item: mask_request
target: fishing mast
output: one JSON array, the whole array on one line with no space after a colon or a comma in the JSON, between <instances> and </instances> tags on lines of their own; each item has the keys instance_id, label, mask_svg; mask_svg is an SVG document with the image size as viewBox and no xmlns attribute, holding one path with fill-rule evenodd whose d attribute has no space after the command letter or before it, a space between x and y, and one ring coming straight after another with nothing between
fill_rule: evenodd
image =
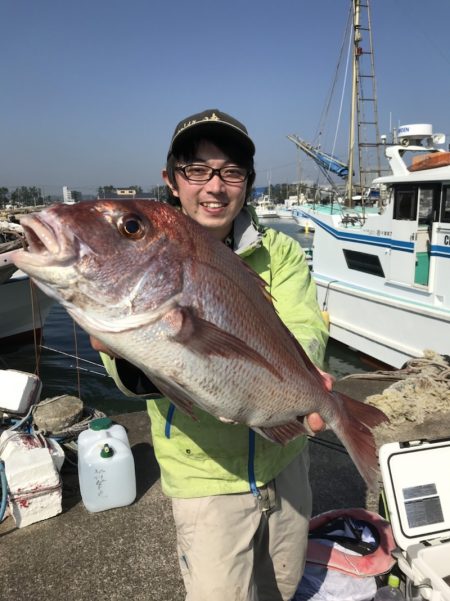
<instances>
[{"instance_id":1,"label":"fishing mast","mask_svg":"<svg viewBox=\"0 0 450 601\"><path fill-rule=\"evenodd\" d=\"M353 23L352 30L353 41L352 48L352 77L348 159L348 175L345 198L345 205L353 207L353 196L357 187L362 197L374 178L381 175L380 139L378 124L377 98L370 10L370 0L352 0ZM355 155L355 139L358 147L358 161ZM353 178L355 173L359 184L355 184Z\"/></svg>"}]
</instances>

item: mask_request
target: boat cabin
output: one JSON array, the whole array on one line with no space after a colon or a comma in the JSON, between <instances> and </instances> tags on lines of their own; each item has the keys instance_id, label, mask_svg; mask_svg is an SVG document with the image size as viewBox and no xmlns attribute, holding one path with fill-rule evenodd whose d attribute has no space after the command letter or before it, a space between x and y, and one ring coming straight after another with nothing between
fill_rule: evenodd
<instances>
[{"instance_id":1,"label":"boat cabin","mask_svg":"<svg viewBox=\"0 0 450 601\"><path fill-rule=\"evenodd\" d=\"M442 142L442 135L432 136L431 125L418 125L402 128L403 133L398 144L385 149L393 174L374 180L388 188L388 203L386 210L392 223L390 269L387 275L389 279L415 285L429 287L433 278L445 276L433 272L433 257L450 256L450 153L436 148L433 143L434 138ZM408 154L412 155L412 163L408 166L407 159ZM439 270L439 262L434 267Z\"/></svg>"},{"instance_id":2,"label":"boat cabin","mask_svg":"<svg viewBox=\"0 0 450 601\"><path fill-rule=\"evenodd\" d=\"M405 279L410 280L411 269L409 265L414 265L414 283L421 285L428 286L430 273L430 262L431 256L439 252L439 246L448 246L450 251L450 178L448 182L421 182L406 184L401 183L392 185L393 214L392 219L392 236L393 242L397 240L410 241L414 253L394 252L391 261L391 277L396 274L399 281Z\"/></svg>"}]
</instances>

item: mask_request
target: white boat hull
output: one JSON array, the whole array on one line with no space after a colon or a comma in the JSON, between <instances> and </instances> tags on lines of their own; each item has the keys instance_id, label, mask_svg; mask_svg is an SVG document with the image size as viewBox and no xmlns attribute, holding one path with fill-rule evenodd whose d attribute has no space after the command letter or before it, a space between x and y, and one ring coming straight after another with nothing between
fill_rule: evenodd
<instances>
[{"instance_id":1,"label":"white boat hull","mask_svg":"<svg viewBox=\"0 0 450 601\"><path fill-rule=\"evenodd\" d=\"M320 306L328 311L330 323L330 337L384 363L400 369L408 359L422 357L424 350L429 349L444 355L449 353L450 326L450 312L420 302L420 298L413 302L396 296L381 293L343 282L337 282L314 273Z\"/></svg>"},{"instance_id":2,"label":"white boat hull","mask_svg":"<svg viewBox=\"0 0 450 601\"><path fill-rule=\"evenodd\" d=\"M269 219L278 218L277 208L273 202L271 202L269 196L263 195L255 201L255 212L259 219L264 218Z\"/></svg>"},{"instance_id":3,"label":"white boat hull","mask_svg":"<svg viewBox=\"0 0 450 601\"><path fill-rule=\"evenodd\" d=\"M279 216L276 210L270 210L260 209L256 208L256 214L260 219L263 218L269 219L278 218Z\"/></svg>"},{"instance_id":4,"label":"white boat hull","mask_svg":"<svg viewBox=\"0 0 450 601\"><path fill-rule=\"evenodd\" d=\"M7 340L18 337L24 337L31 334L35 330L39 331L43 326L53 304L54 300L45 295L42 291L35 286L31 286L29 278L19 272L0 286L0 342L3 343Z\"/></svg>"},{"instance_id":5,"label":"white boat hull","mask_svg":"<svg viewBox=\"0 0 450 601\"><path fill-rule=\"evenodd\" d=\"M292 214L292 210L287 208L280 208L278 209L277 210L277 216L282 219L292 219L293 215Z\"/></svg>"}]
</instances>

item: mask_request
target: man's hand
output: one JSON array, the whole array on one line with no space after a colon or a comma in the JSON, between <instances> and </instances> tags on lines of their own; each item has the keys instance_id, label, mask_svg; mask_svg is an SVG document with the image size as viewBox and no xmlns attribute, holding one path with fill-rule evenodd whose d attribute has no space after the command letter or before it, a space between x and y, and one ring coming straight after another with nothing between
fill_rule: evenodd
<instances>
[{"instance_id":1,"label":"man's hand","mask_svg":"<svg viewBox=\"0 0 450 601\"><path fill-rule=\"evenodd\" d=\"M99 352L102 352L110 356L111 358L118 357L117 355L116 355L98 339L92 336L90 336L90 343L93 349Z\"/></svg>"},{"instance_id":2,"label":"man's hand","mask_svg":"<svg viewBox=\"0 0 450 601\"><path fill-rule=\"evenodd\" d=\"M326 429L326 424L318 413L311 413L306 416L307 424L308 427L314 435L315 434L320 433Z\"/></svg>"}]
</instances>

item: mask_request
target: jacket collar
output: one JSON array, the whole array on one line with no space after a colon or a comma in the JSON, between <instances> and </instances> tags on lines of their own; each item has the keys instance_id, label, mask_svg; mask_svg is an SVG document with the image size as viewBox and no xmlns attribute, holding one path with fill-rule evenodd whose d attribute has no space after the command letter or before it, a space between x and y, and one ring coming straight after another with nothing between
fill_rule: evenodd
<instances>
[{"instance_id":1,"label":"jacket collar","mask_svg":"<svg viewBox=\"0 0 450 601\"><path fill-rule=\"evenodd\" d=\"M245 205L234 221L233 230L234 246L233 250L240 256L245 256L251 253L255 249L261 246L263 234L264 234L265 228L259 224L256 214L252 207Z\"/></svg>"}]
</instances>

